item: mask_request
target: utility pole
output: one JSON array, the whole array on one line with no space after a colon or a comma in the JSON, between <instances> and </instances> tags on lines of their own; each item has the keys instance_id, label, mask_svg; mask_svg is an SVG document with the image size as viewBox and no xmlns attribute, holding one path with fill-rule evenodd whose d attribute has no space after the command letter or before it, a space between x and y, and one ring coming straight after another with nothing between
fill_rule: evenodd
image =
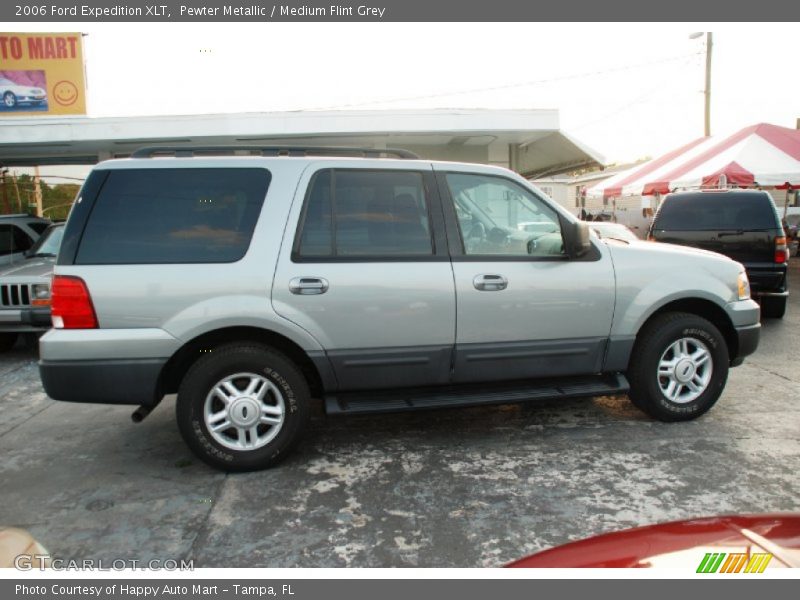
<instances>
[{"instance_id":1,"label":"utility pole","mask_svg":"<svg viewBox=\"0 0 800 600\"><path fill-rule=\"evenodd\" d=\"M8 198L7 187L7 176L8 170L3 168L0 172L0 175L2 175L3 201L4 210L6 214L9 214L11 211Z\"/></svg>"},{"instance_id":2,"label":"utility pole","mask_svg":"<svg viewBox=\"0 0 800 600\"><path fill-rule=\"evenodd\" d=\"M36 165L34 170L35 174L34 181L34 195L36 206L36 216L41 217L43 216L43 203L40 179L40 174L39 167L40 166Z\"/></svg>"},{"instance_id":3,"label":"utility pole","mask_svg":"<svg viewBox=\"0 0 800 600\"><path fill-rule=\"evenodd\" d=\"M710 107L711 85L711 68L712 60L713 38L712 32L706 32L706 59L705 82L705 125L704 132L706 137L711 136L710 119Z\"/></svg>"},{"instance_id":4,"label":"utility pole","mask_svg":"<svg viewBox=\"0 0 800 600\"><path fill-rule=\"evenodd\" d=\"M22 202L20 195L17 177L15 172L11 172L12 179L14 186L17 203L18 213L24 213L23 209Z\"/></svg>"}]
</instances>

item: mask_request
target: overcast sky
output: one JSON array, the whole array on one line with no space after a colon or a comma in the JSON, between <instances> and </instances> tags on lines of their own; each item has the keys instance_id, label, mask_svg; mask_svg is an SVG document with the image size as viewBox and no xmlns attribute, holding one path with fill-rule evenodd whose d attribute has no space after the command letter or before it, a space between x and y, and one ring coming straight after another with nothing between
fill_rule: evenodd
<instances>
[{"instance_id":1,"label":"overcast sky","mask_svg":"<svg viewBox=\"0 0 800 600\"><path fill-rule=\"evenodd\" d=\"M624 162L662 153L702 135L705 38L689 39L690 32L713 31L712 134L725 133L761 121L793 128L800 113L800 90L798 38L795 24L720 25L716 24L447 24L348 23L166 24L106 24L14 25L17 31L85 31L90 117L298 110L328 108L369 109L455 107L504 108L558 108L563 129L605 156L608 162Z\"/></svg>"}]
</instances>

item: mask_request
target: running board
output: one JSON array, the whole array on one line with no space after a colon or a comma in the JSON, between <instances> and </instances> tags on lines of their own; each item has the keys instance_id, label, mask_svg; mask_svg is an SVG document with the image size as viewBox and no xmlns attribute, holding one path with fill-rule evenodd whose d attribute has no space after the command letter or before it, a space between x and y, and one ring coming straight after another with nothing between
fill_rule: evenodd
<instances>
[{"instance_id":1,"label":"running board","mask_svg":"<svg viewBox=\"0 0 800 600\"><path fill-rule=\"evenodd\" d=\"M532 400L546 400L624 394L629 391L629 384L623 374L609 374L600 376L588 376L543 380L528 380L511 384L456 386L442 388L407 389L371 392L355 392L324 396L326 411L328 415L350 414L367 414L488 405L516 403Z\"/></svg>"}]
</instances>

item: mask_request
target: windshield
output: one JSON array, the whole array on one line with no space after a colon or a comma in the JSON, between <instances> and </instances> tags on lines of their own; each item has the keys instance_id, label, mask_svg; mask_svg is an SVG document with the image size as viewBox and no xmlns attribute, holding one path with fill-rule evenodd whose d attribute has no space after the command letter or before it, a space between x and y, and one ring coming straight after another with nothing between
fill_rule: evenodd
<instances>
[{"instance_id":1,"label":"windshield","mask_svg":"<svg viewBox=\"0 0 800 600\"><path fill-rule=\"evenodd\" d=\"M30 256L56 256L60 247L64 231L64 226L55 226L48 229L37 241L30 251Z\"/></svg>"}]
</instances>

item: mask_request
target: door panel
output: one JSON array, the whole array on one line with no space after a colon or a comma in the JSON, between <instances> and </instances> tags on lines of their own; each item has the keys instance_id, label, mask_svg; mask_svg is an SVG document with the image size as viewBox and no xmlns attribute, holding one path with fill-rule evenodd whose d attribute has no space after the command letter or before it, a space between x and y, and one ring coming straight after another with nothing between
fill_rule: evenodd
<instances>
[{"instance_id":1,"label":"door panel","mask_svg":"<svg viewBox=\"0 0 800 600\"><path fill-rule=\"evenodd\" d=\"M614 277L610 259L607 255L596 262L561 261L557 262L454 262L458 314L455 373L455 382L500 380L505 379L569 375L599 372L610 329L614 300L613 285ZM476 290L473 280L476 274L488 271L500 274L508 280L506 289L490 292Z\"/></svg>"},{"instance_id":2,"label":"door panel","mask_svg":"<svg viewBox=\"0 0 800 600\"><path fill-rule=\"evenodd\" d=\"M604 247L595 248L585 259L571 260L563 255L559 214L522 182L489 174L482 176L474 174L443 173L438 176L449 238L459 243L451 244L457 303L457 331L454 382L486 381L595 373L600 371L612 321L615 293L613 268L609 254Z\"/></svg>"},{"instance_id":3,"label":"door panel","mask_svg":"<svg viewBox=\"0 0 800 600\"><path fill-rule=\"evenodd\" d=\"M342 390L350 390L429 385L448 382L455 335L455 296L452 268L448 258L437 189L430 170L423 173L388 167L385 160L369 175L326 161L323 168L311 166L302 179L289 223L303 222L300 229L285 236L272 292L274 310L311 333L325 349Z\"/></svg>"}]
</instances>

